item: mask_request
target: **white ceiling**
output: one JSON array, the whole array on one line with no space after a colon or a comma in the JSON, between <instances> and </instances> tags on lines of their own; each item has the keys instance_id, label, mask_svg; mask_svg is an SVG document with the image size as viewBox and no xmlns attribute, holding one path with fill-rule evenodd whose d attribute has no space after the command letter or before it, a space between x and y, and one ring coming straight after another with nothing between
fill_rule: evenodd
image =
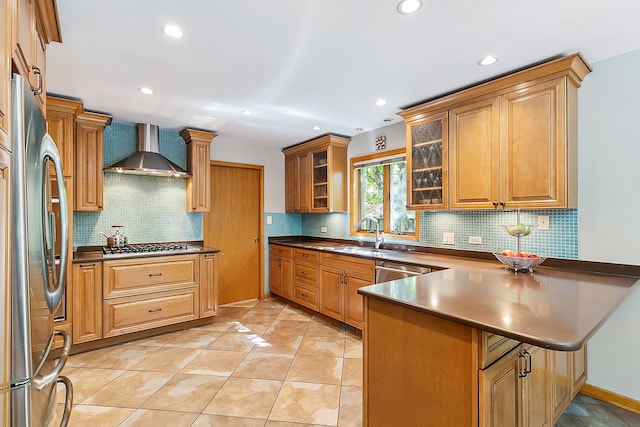
<instances>
[{"instance_id":1,"label":"white ceiling","mask_svg":"<svg viewBox=\"0 0 640 427\"><path fill-rule=\"evenodd\" d=\"M111 113L116 121L127 123L148 122L170 130L192 127L218 131L217 143L247 142L281 148L329 132L351 136L387 125L384 119L401 120L395 113L402 108L473 83L556 56L580 52L590 63L640 48L640 2L636 0L514 0L424 0L424 7L413 16L399 15L396 0L114 0L57 0L63 43L49 45L47 57L47 92L82 99L86 109ZM178 40L170 39L159 31L167 22L183 26L186 36ZM479 67L477 61L488 54L499 57L496 65ZM144 95L137 90L144 85L153 88L155 95ZM377 98L387 99L386 106L375 106ZM241 114L242 109L254 112L250 117Z\"/></svg>"}]
</instances>

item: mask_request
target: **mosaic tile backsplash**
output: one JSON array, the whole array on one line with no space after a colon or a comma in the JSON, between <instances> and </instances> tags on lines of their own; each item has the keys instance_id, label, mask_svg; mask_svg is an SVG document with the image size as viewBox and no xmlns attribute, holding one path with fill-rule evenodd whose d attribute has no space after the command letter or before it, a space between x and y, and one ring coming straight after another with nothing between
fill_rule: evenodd
<instances>
[{"instance_id":1,"label":"mosaic tile backsplash","mask_svg":"<svg viewBox=\"0 0 640 427\"><path fill-rule=\"evenodd\" d=\"M394 240L392 235L385 234L385 241L432 247L497 252L507 249L516 250L517 243L516 238L508 235L501 225L516 224L516 211L450 211L432 212L422 211L420 215L420 241ZM535 230L528 236L521 238L521 251L537 253L546 257L578 259L578 210L528 210L521 212L520 222L527 224L537 225L537 215L549 216L550 230ZM332 213L330 214L302 214L302 235L332 238L350 238L349 213ZM455 244L451 245L443 243L443 232L454 233ZM482 238L482 245L468 244L469 236L478 236ZM327 227L327 233L320 233L320 227Z\"/></svg>"},{"instance_id":2,"label":"mosaic tile backsplash","mask_svg":"<svg viewBox=\"0 0 640 427\"><path fill-rule=\"evenodd\" d=\"M186 181L182 179L105 173L104 178L104 210L100 212L74 212L74 246L104 245L107 241L99 232L111 234L111 225L124 225L129 243L203 240L203 218L201 213L186 213ZM136 125L114 123L105 129L104 142L105 167L133 153L136 148ZM186 147L178 132L160 131L160 153L182 167L186 166Z\"/></svg>"}]
</instances>

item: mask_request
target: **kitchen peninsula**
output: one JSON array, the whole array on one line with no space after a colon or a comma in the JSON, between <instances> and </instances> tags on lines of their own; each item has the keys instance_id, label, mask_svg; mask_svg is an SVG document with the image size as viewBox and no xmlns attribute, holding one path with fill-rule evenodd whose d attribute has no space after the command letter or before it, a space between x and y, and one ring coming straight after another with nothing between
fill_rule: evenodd
<instances>
[{"instance_id":1,"label":"kitchen peninsula","mask_svg":"<svg viewBox=\"0 0 640 427\"><path fill-rule=\"evenodd\" d=\"M552 426L587 378L584 344L636 285L638 277L541 267L534 273L515 273L506 271L498 264L485 261L467 261L460 259L454 267L429 274L361 288L358 292L365 297L364 360L364 426L439 426L443 425L486 426Z\"/></svg>"}]
</instances>

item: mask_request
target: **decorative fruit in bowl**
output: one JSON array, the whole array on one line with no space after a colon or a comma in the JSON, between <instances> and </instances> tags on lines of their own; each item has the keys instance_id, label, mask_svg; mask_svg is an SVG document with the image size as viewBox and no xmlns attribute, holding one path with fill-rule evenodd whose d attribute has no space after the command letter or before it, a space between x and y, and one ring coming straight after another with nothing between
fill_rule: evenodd
<instances>
[{"instance_id":1,"label":"decorative fruit in bowl","mask_svg":"<svg viewBox=\"0 0 640 427\"><path fill-rule=\"evenodd\" d=\"M519 237L528 236L535 227L534 225L527 225L520 223L516 225L504 225L505 230L512 236Z\"/></svg>"},{"instance_id":2,"label":"decorative fruit in bowl","mask_svg":"<svg viewBox=\"0 0 640 427\"><path fill-rule=\"evenodd\" d=\"M547 259L536 254L524 252L514 252L509 250L505 250L500 253L494 253L497 259L503 263L506 267L515 271L520 271L524 270L532 272L534 267L539 265Z\"/></svg>"}]
</instances>

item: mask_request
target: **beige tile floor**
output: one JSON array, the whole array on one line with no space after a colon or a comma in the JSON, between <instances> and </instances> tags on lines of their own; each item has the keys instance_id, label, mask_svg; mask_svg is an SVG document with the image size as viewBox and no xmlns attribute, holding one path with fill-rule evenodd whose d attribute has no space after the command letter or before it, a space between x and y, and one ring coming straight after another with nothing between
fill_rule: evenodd
<instances>
[{"instance_id":1,"label":"beige tile floor","mask_svg":"<svg viewBox=\"0 0 640 427\"><path fill-rule=\"evenodd\" d=\"M70 421L70 426L173 426L230 426L237 427L270 426L361 426L362 390L362 343L358 336L324 317L293 307L278 298L232 304L221 307L219 315L209 325L131 342L70 357L63 373L72 380L74 388L74 405ZM57 412L62 410L63 392L59 389Z\"/></svg>"}]
</instances>

